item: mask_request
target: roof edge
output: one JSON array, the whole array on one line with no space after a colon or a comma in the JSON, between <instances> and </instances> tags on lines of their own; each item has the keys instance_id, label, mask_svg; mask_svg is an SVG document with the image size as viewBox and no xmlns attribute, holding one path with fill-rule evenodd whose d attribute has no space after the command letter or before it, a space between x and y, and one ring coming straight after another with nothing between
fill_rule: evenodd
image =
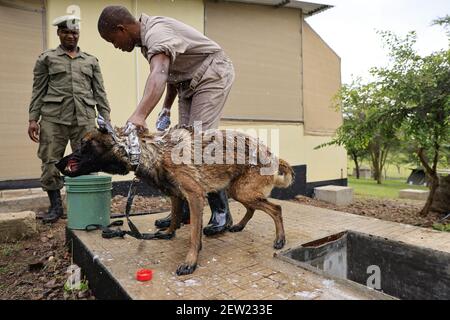
<instances>
[{"instance_id":1,"label":"roof edge","mask_svg":"<svg viewBox=\"0 0 450 320\"><path fill-rule=\"evenodd\" d=\"M306 17L309 17L320 13L324 11L334 7L333 5L309 2L305 1L294 0L216 0L214 1L235 2L247 4L260 5L270 6L276 8L292 8L296 9L301 10Z\"/></svg>"},{"instance_id":2,"label":"roof edge","mask_svg":"<svg viewBox=\"0 0 450 320\"><path fill-rule=\"evenodd\" d=\"M329 9L333 8L335 6L329 5L323 5L321 7L306 13L304 13L306 17L310 17L316 14L318 14Z\"/></svg>"}]
</instances>

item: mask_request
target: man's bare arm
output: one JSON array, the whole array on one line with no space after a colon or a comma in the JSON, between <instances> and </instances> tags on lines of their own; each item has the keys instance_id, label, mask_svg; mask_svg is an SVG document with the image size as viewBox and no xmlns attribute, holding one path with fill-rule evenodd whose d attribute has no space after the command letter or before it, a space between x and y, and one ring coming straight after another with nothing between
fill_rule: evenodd
<instances>
[{"instance_id":1,"label":"man's bare arm","mask_svg":"<svg viewBox=\"0 0 450 320\"><path fill-rule=\"evenodd\" d=\"M170 109L171 109L172 106L175 99L177 95L177 90L175 85L168 83L167 82L167 87L165 99L164 103L163 108Z\"/></svg>"},{"instance_id":2,"label":"man's bare arm","mask_svg":"<svg viewBox=\"0 0 450 320\"><path fill-rule=\"evenodd\" d=\"M151 71L146 83L143 97L132 116L127 120L141 129L145 128L145 121L148 116L153 110L161 98L167 82L170 63L170 58L164 54L158 54L151 59L150 66Z\"/></svg>"}]
</instances>

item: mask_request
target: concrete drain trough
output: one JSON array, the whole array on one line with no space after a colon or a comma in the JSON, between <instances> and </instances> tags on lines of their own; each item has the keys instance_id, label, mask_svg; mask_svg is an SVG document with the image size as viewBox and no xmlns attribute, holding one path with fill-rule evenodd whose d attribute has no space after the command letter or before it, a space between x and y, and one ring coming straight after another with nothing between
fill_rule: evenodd
<instances>
[{"instance_id":1,"label":"concrete drain trough","mask_svg":"<svg viewBox=\"0 0 450 320\"><path fill-rule=\"evenodd\" d=\"M382 294L400 299L415 300L421 299L432 300L450 300L450 254L443 252L411 245L376 236L351 231L347 231L318 240L304 244L299 247L280 253L277 257L319 274L356 285L368 286L371 290L375 289Z\"/></svg>"}]
</instances>

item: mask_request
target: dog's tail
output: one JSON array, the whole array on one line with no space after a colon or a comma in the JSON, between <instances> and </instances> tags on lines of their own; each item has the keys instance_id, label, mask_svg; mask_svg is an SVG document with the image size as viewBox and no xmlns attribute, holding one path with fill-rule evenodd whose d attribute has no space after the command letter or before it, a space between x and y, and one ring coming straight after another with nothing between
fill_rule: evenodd
<instances>
[{"instance_id":1,"label":"dog's tail","mask_svg":"<svg viewBox=\"0 0 450 320\"><path fill-rule=\"evenodd\" d=\"M275 177L274 184L275 186L279 188L287 188L293 183L294 177L294 172L291 166L285 161L281 159L279 159L279 168L278 173L275 174L274 179Z\"/></svg>"}]
</instances>

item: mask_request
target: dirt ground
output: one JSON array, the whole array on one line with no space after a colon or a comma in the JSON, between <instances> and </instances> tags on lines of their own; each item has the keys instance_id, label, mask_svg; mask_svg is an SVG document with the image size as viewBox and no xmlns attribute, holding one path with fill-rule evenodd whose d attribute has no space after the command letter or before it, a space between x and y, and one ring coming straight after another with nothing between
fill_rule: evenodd
<instances>
[{"instance_id":1,"label":"dirt ground","mask_svg":"<svg viewBox=\"0 0 450 320\"><path fill-rule=\"evenodd\" d=\"M134 199L132 208L131 209L131 213L136 213L154 211L165 211L170 210L171 207L170 198L166 197L148 197L136 196ZM125 211L126 202L127 198L122 196L117 196L113 198L111 206L111 214L123 214Z\"/></svg>"},{"instance_id":2,"label":"dirt ground","mask_svg":"<svg viewBox=\"0 0 450 320\"><path fill-rule=\"evenodd\" d=\"M363 197L357 196L352 204L347 206L338 206L302 196L298 196L295 201L307 205L330 209L365 216L376 218L378 219L428 228L432 228L433 224L437 223L445 217L438 213L432 212L427 217L423 217L419 214L425 203L425 201L392 199L386 199ZM450 222L448 219L446 222Z\"/></svg>"},{"instance_id":3,"label":"dirt ground","mask_svg":"<svg viewBox=\"0 0 450 320\"><path fill-rule=\"evenodd\" d=\"M68 278L68 269L71 264L71 255L65 244L65 232L66 220L61 220L53 225L44 225L38 221L38 236L15 243L0 244L0 300L81 300L96 299L89 290L76 290L71 292L63 288ZM146 198L137 196L134 201L132 212L144 212L158 210L170 209L170 200L160 197L154 197ZM111 214L124 213L126 198L118 196L112 200L111 209Z\"/></svg>"},{"instance_id":4,"label":"dirt ground","mask_svg":"<svg viewBox=\"0 0 450 320\"><path fill-rule=\"evenodd\" d=\"M68 277L66 273L71 263L70 254L64 245L65 239L65 220L61 220L52 226L38 224L39 235L33 238L20 241L16 243L0 244L0 299L10 299L19 300L28 299L33 300L76 299L80 298L85 299L89 297L89 292L85 292L78 296L78 293L71 298L67 292L65 295L63 287Z\"/></svg>"},{"instance_id":5,"label":"dirt ground","mask_svg":"<svg viewBox=\"0 0 450 320\"><path fill-rule=\"evenodd\" d=\"M0 244L0 299L29 300L81 300L96 299L88 289L71 292L63 288L68 278L68 269L71 264L71 253L65 246L65 230L66 220L61 220L54 225L43 225L38 222L39 235L33 238L10 244ZM297 202L304 204L378 218L380 219L409 224L430 227L443 217L434 213L425 218L418 216L424 202L397 200L389 200L365 198L357 198L353 204L345 207L338 207L305 197L298 197ZM166 210L170 209L170 199L163 197L135 197L132 213ZM113 200L111 206L111 214L124 213L126 198L117 195Z\"/></svg>"},{"instance_id":6,"label":"dirt ground","mask_svg":"<svg viewBox=\"0 0 450 320\"><path fill-rule=\"evenodd\" d=\"M71 264L71 257L69 252L65 246L65 220L61 220L53 225L44 225L39 222L38 227L39 235L33 238L20 241L16 243L0 244L0 299L27 300L60 300L64 299L77 300L82 299L84 300L93 298L88 290L69 293L70 292L64 290L64 285L69 276L66 272Z\"/></svg>"}]
</instances>

